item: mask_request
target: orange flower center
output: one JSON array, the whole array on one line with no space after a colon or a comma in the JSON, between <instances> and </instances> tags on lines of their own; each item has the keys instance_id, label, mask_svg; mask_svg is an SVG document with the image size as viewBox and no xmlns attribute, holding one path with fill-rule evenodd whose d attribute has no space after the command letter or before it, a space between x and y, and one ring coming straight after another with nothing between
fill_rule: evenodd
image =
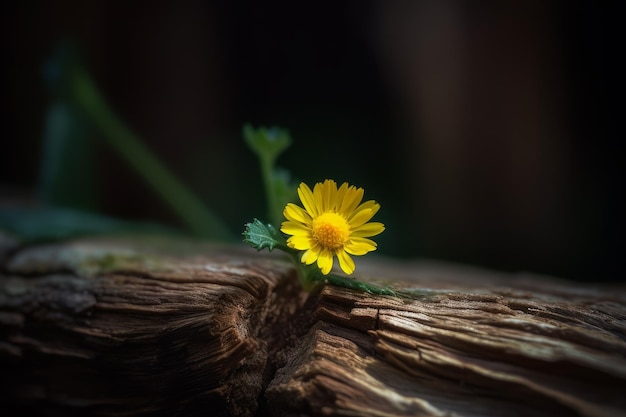
<instances>
[{"instance_id":1,"label":"orange flower center","mask_svg":"<svg viewBox=\"0 0 626 417\"><path fill-rule=\"evenodd\" d=\"M342 215L332 212L326 212L315 218L312 223L312 236L322 247L329 249L337 249L343 247L347 242L350 236L350 228L348 222Z\"/></svg>"}]
</instances>

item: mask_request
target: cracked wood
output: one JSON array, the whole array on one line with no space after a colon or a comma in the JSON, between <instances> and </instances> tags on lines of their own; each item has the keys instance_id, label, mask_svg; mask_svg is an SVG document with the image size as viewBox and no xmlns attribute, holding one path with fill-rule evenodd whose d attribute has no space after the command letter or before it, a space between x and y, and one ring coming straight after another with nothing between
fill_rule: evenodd
<instances>
[{"instance_id":1,"label":"cracked wood","mask_svg":"<svg viewBox=\"0 0 626 417\"><path fill-rule=\"evenodd\" d=\"M373 260L360 263L361 279L377 282L393 282L394 289L412 291L412 297L377 296L328 285L312 295L300 291L292 268L278 256L259 254L245 249L184 242L159 243L108 238L12 249L4 254L0 282L0 354L1 376L0 409L42 415L278 415L384 415L621 416L626 408L626 293L623 287L603 288L525 274L513 275L443 264Z\"/></svg>"}]
</instances>

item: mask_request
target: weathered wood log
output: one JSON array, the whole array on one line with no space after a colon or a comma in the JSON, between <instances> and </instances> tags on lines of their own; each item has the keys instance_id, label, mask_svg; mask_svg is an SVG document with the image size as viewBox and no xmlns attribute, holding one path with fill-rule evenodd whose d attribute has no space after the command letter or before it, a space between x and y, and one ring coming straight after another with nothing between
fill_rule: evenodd
<instances>
[{"instance_id":1,"label":"weathered wood log","mask_svg":"<svg viewBox=\"0 0 626 417\"><path fill-rule=\"evenodd\" d=\"M25 247L5 247L0 276L0 414L121 416L126 415L361 415L376 416L419 415L626 416L626 289L576 284L551 278L520 274L513 275L441 264L362 259L359 265L359 279L387 283L402 292L403 296L379 296L329 285L312 294L301 291L291 265L276 254L260 254L244 248L222 247L193 242L161 243L107 238Z\"/></svg>"}]
</instances>

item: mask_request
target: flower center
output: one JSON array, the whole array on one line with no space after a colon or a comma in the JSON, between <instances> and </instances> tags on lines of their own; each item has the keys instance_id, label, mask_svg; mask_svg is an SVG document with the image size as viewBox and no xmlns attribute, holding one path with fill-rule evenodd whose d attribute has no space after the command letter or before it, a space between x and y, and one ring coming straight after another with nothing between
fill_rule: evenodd
<instances>
[{"instance_id":1,"label":"flower center","mask_svg":"<svg viewBox=\"0 0 626 417\"><path fill-rule=\"evenodd\" d=\"M312 236L322 246L329 249L336 249L341 247L348 241L350 234L350 228L347 221L342 215L332 212L326 212L315 218L312 223Z\"/></svg>"}]
</instances>

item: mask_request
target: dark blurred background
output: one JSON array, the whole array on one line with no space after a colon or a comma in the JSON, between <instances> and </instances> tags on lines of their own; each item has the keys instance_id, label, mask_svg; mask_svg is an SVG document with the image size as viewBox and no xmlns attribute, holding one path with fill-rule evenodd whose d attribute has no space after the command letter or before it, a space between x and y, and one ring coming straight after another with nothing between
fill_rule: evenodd
<instances>
[{"instance_id":1,"label":"dark blurred background","mask_svg":"<svg viewBox=\"0 0 626 417\"><path fill-rule=\"evenodd\" d=\"M425 257L515 271L523 270L591 281L623 280L616 267L623 258L623 184L618 139L618 86L623 78L623 26L616 2L408 0L291 2L215 1L50 1L10 1L2 3L3 57L3 129L0 156L0 189L6 195L31 196L39 181L45 113L51 99L42 77L44 64L60 40L69 38L79 45L84 63L113 108L143 141L238 234L244 223L266 212L257 162L242 140L242 124L285 126L295 142L278 163L309 184L329 178L365 187L367 197L383 204L377 218L388 226L379 239L379 253L399 257ZM93 179L93 210L118 218L147 220L178 226L180 222L124 161L103 143L94 138L96 159L77 175Z\"/></svg>"}]
</instances>

